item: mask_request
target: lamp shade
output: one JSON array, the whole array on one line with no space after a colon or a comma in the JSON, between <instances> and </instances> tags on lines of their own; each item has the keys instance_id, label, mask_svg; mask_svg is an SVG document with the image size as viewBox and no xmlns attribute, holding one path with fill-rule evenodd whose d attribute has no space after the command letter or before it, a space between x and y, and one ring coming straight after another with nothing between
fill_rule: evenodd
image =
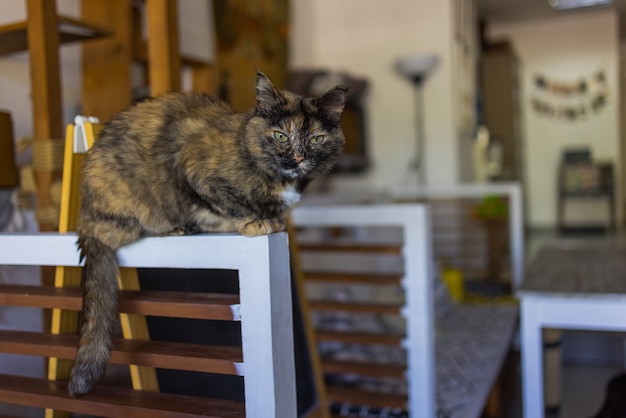
<instances>
[{"instance_id":1,"label":"lamp shade","mask_svg":"<svg viewBox=\"0 0 626 418\"><path fill-rule=\"evenodd\" d=\"M394 65L397 72L410 80L416 82L421 81L431 72L436 68L439 60L435 54L429 53L417 53L396 59Z\"/></svg>"}]
</instances>

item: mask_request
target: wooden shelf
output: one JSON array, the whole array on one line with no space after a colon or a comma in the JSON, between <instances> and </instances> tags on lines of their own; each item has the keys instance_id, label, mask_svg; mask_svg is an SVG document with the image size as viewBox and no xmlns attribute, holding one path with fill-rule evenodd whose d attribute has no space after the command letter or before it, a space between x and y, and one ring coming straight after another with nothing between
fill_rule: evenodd
<instances>
[{"instance_id":1,"label":"wooden shelf","mask_svg":"<svg viewBox=\"0 0 626 418\"><path fill-rule=\"evenodd\" d=\"M62 44L81 41L103 37L110 35L110 31L106 29L81 20L62 15L58 15L58 20L59 42ZM28 50L28 44L27 21L25 20L0 26L0 55L5 55Z\"/></svg>"}]
</instances>

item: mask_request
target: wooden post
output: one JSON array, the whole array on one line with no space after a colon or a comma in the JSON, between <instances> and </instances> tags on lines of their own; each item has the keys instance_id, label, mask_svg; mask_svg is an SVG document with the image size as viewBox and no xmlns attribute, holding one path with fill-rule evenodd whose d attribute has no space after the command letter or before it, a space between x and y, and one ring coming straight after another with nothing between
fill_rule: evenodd
<instances>
[{"instance_id":1,"label":"wooden post","mask_svg":"<svg viewBox=\"0 0 626 418\"><path fill-rule=\"evenodd\" d=\"M74 134L74 125L68 125L66 133L66 141L60 211L59 232L75 231L79 210L79 172L85 155L74 154L72 145ZM78 329L78 312L55 309L52 312L50 331L54 334L75 334ZM79 287L81 278L81 268L74 267L56 266L55 271L55 287ZM48 380L68 379L73 361L50 357L48 361ZM69 413L47 408L45 418L69 418Z\"/></svg>"},{"instance_id":2,"label":"wooden post","mask_svg":"<svg viewBox=\"0 0 626 418\"><path fill-rule=\"evenodd\" d=\"M63 136L63 122L59 64L59 38L57 27L56 2L45 0L27 0L28 24L28 41L30 57L31 90L33 107L34 141L49 141L54 138L60 140ZM38 209L46 210L53 207L50 189L55 176L52 170L41 169L36 166L34 172L37 183L37 195ZM40 231L51 231L55 229L55 222L47 216L40 218Z\"/></svg>"},{"instance_id":3,"label":"wooden post","mask_svg":"<svg viewBox=\"0 0 626 418\"><path fill-rule=\"evenodd\" d=\"M109 0L104 2L99 0L82 0L81 12L83 18L93 23L97 23L104 27L110 28L113 36L84 43L82 47L82 113L89 116L96 116L103 122L107 121L115 114L130 106L132 102L132 86L131 77L132 55L132 6L130 0Z\"/></svg>"},{"instance_id":4,"label":"wooden post","mask_svg":"<svg viewBox=\"0 0 626 418\"><path fill-rule=\"evenodd\" d=\"M167 92L180 90L180 62L177 6L175 0L146 0L146 6L148 33L148 58L150 85L150 94L154 96Z\"/></svg>"},{"instance_id":5,"label":"wooden post","mask_svg":"<svg viewBox=\"0 0 626 418\"><path fill-rule=\"evenodd\" d=\"M60 71L59 66L59 38L57 26L56 1L40 0L27 0L27 32L30 63L31 95L32 99L34 150L33 169L37 187L36 193L37 199L37 214L40 231L52 231L56 229L56 213L53 202L51 192L52 183L61 173L54 173L53 166L38 160L41 153L48 154L53 150L53 140L61 140L63 135L63 124ZM54 267L42 267L41 271L42 283L49 285L54 281ZM49 324L51 319L48 311L44 311L44 324Z\"/></svg>"}]
</instances>

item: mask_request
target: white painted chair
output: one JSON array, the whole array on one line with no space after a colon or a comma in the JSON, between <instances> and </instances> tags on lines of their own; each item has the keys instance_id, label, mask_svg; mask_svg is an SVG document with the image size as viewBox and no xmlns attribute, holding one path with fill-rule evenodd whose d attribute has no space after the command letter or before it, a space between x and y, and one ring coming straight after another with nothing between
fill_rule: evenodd
<instances>
[{"instance_id":1,"label":"white painted chair","mask_svg":"<svg viewBox=\"0 0 626 418\"><path fill-rule=\"evenodd\" d=\"M253 238L227 234L148 238L120 250L118 256L122 267L192 269L228 269L238 271L240 295L192 294L131 290L121 292L120 311L133 314L241 321L242 335L242 348L202 346L151 341L115 340L111 361L117 363L237 375L244 375L245 405L235 402L98 385L92 392L79 399L70 399L65 382L17 376L0 375L0 402L11 403L100 416L140 416L161 417L206 415L224 417L296 417L296 401L288 240L286 232L275 235ZM0 265L77 266L79 258L74 234L42 234L28 235L0 234ZM0 352L73 359L77 343L76 336L17 331L0 331ZM0 289L0 304L78 310L81 306L81 294L79 289L1 284Z\"/></svg>"},{"instance_id":2,"label":"white painted chair","mask_svg":"<svg viewBox=\"0 0 626 418\"><path fill-rule=\"evenodd\" d=\"M327 394L336 416L370 416L374 414L403 417L435 417L438 413L454 417L477 417L481 414L507 355L517 319L517 308L513 306L453 306L434 271L430 210L427 204L320 204L298 207L293 214L293 222L298 231L301 263L316 324L322 367L328 381ZM463 360L476 363L462 366ZM348 230L340 235L339 229Z\"/></svg>"},{"instance_id":3,"label":"white painted chair","mask_svg":"<svg viewBox=\"0 0 626 418\"><path fill-rule=\"evenodd\" d=\"M329 251L323 246L315 248L304 236L299 241L302 267L308 282L335 282L351 284L400 285L404 292L404 303L399 305L335 303L326 304L311 302L311 310L335 310L356 313L386 312L396 316L402 316L406 321L406 327L401 336L353 332L338 333L330 332L317 332L318 341L338 341L344 343L363 343L367 345L384 345L407 349L407 359L406 370L399 371L401 376L406 375L409 385L407 396L389 396L379 393L328 387L327 392L330 402L368 403L373 406L408 409L414 417L434 417L436 409L435 384L435 355L433 289L433 264L431 249L429 210L425 205L408 204L404 205L340 205L313 207L299 207L293 213L292 218L295 228L371 227L388 228L402 228L402 242L384 242L374 247L374 252L365 247L343 247L346 251L364 255L364 259L356 262L369 271L353 272L346 271L342 274L311 274L311 268L323 267L326 261L307 263L305 256L307 252ZM388 274L388 269L376 274L375 252L386 253L400 262L399 269L393 269L399 274ZM369 363L356 368L367 375L377 370L384 375L398 375L397 367L381 367L377 369L375 364ZM350 372L350 368L358 366L351 362L321 362L325 371L329 371L329 367L341 372ZM335 249L341 252L341 242Z\"/></svg>"}]
</instances>

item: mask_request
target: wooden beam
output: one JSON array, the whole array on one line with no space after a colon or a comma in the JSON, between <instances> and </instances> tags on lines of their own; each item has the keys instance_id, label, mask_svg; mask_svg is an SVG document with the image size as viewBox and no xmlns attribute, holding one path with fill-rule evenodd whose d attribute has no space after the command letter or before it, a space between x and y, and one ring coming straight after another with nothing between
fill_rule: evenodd
<instances>
[{"instance_id":1,"label":"wooden beam","mask_svg":"<svg viewBox=\"0 0 626 418\"><path fill-rule=\"evenodd\" d=\"M28 12L28 39L29 43L31 83L35 140L46 140L50 138L63 138L62 102L61 98L59 62L59 38L57 30L57 19L55 2L44 0L27 0Z\"/></svg>"},{"instance_id":2,"label":"wooden beam","mask_svg":"<svg viewBox=\"0 0 626 418\"><path fill-rule=\"evenodd\" d=\"M59 37L57 27L56 2L45 0L27 0L28 24L28 41L30 57L31 88L33 115L33 135L35 141L48 141L52 139L61 139L63 135L63 122L59 64ZM34 172L37 183L37 200L39 208L49 208L53 206L50 189L54 178L53 173L49 170L36 169ZM40 223L40 230L48 231L56 229L52 223Z\"/></svg>"},{"instance_id":3,"label":"wooden beam","mask_svg":"<svg viewBox=\"0 0 626 418\"><path fill-rule=\"evenodd\" d=\"M105 2L98 0L82 0L81 12L86 21L92 22L108 28L112 36L102 39L84 43L82 47L82 114L98 117L101 122L106 122L115 114L130 106L133 100L131 75L132 59L132 7L131 0L109 0Z\"/></svg>"},{"instance_id":4,"label":"wooden beam","mask_svg":"<svg viewBox=\"0 0 626 418\"><path fill-rule=\"evenodd\" d=\"M180 62L177 5L175 0L146 0L146 7L148 34L148 53L150 88L151 95L155 96L167 92L180 90Z\"/></svg>"},{"instance_id":5,"label":"wooden beam","mask_svg":"<svg viewBox=\"0 0 626 418\"><path fill-rule=\"evenodd\" d=\"M27 35L30 60L30 72L34 146L34 154L39 155L38 149L44 149L44 153L48 153L53 149L51 140L63 138L63 122L59 57L59 45L58 22L56 11L56 1L40 0L27 0ZM33 170L37 188L36 192L37 202L37 213L40 231L54 231L56 227L55 211L51 191L53 181L60 177L60 173L55 173L52 168L38 163L34 156L33 161ZM50 284L54 279L54 269L50 267L42 267L41 276L43 284ZM50 320L49 311L44 311L43 315L44 323L48 324Z\"/></svg>"}]
</instances>

